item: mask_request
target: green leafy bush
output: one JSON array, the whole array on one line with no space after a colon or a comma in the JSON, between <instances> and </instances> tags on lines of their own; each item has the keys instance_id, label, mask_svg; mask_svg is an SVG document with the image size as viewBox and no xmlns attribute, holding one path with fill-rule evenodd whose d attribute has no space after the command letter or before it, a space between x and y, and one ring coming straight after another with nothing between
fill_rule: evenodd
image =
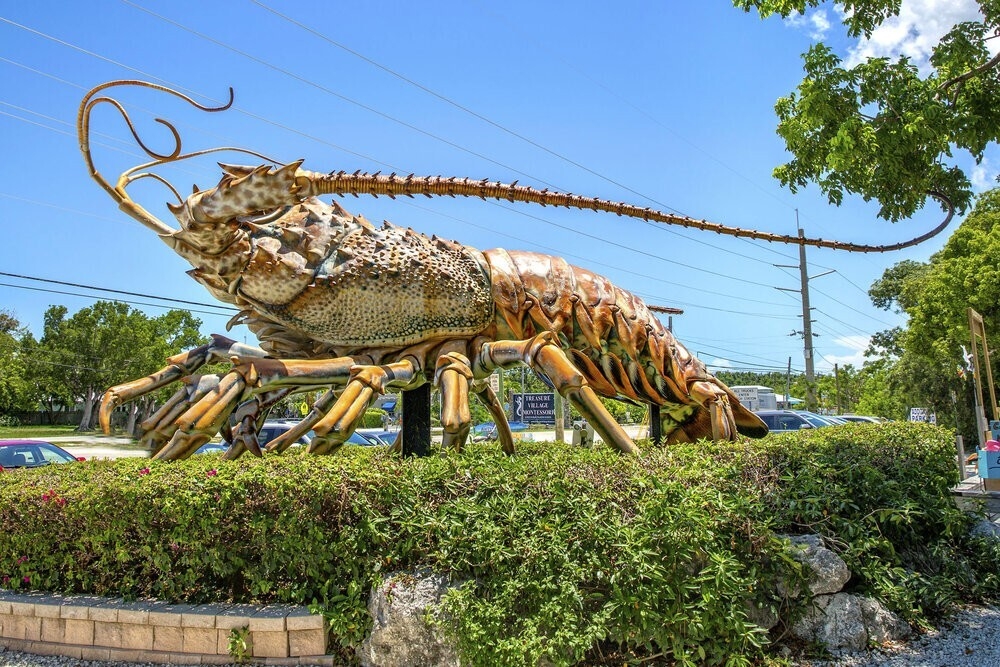
<instances>
[{"instance_id":1,"label":"green leafy bush","mask_svg":"<svg viewBox=\"0 0 1000 667\"><path fill-rule=\"evenodd\" d=\"M368 409L364 414L360 422L357 426L359 428L384 428L384 419L387 414L386 410L378 409Z\"/></svg>"},{"instance_id":2,"label":"green leafy bush","mask_svg":"<svg viewBox=\"0 0 1000 667\"><path fill-rule=\"evenodd\" d=\"M934 427L895 424L845 427L736 443L697 443L661 449L646 447L637 458L559 445L523 443L515 457L505 457L492 446L472 447L464 454L403 460L377 448L346 448L331 458L293 454L228 462L209 455L170 464L137 459L87 462L0 475L0 577L3 587L184 601L283 602L314 605L326 615L334 643L345 650L358 644L371 627L365 604L369 590L385 572L427 566L450 575L459 586L444 599L441 618L470 665L574 664L612 651L623 657L664 656L681 664L752 664L766 654L769 636L746 618L749 604L789 613L774 592L778 580L793 582L803 576L776 534L816 532L831 538L856 574L850 585L880 598L917 623L957 600L996 600L998 577L974 570L976 562L996 562L996 546L967 537L968 519L955 508L946 491L956 476L950 434Z\"/></svg>"}]
</instances>

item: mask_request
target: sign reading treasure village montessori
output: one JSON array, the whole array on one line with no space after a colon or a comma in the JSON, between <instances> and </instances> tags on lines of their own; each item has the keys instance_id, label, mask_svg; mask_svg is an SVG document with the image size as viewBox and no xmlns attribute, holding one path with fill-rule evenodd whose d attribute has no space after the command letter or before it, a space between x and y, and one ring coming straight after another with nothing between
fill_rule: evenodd
<instances>
[{"instance_id":1,"label":"sign reading treasure village montessori","mask_svg":"<svg viewBox=\"0 0 1000 667\"><path fill-rule=\"evenodd\" d=\"M512 413L513 420L529 423L555 424L554 404L554 393L525 393L525 394L512 394Z\"/></svg>"}]
</instances>

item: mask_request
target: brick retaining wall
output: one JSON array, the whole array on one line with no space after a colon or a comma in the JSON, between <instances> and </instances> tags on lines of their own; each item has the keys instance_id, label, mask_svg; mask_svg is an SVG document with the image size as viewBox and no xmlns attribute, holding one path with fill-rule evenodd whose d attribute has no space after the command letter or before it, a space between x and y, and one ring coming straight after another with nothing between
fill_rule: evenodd
<instances>
[{"instance_id":1,"label":"brick retaining wall","mask_svg":"<svg viewBox=\"0 0 1000 667\"><path fill-rule=\"evenodd\" d=\"M158 602L131 602L101 597L14 593L0 590L0 647L42 655L62 655L85 660L103 660L184 664L228 664L234 661L228 650L231 629L249 628L251 663L271 665L334 665L333 656L325 655L327 635L323 616L309 613L307 608L287 605L262 606L215 604L193 605Z\"/></svg>"}]
</instances>

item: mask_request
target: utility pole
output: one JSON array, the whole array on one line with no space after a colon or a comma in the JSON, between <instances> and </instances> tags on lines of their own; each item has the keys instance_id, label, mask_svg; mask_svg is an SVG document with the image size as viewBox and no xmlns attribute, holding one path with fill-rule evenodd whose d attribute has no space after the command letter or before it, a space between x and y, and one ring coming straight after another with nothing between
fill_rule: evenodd
<instances>
[{"instance_id":1,"label":"utility pole","mask_svg":"<svg viewBox=\"0 0 1000 667\"><path fill-rule=\"evenodd\" d=\"M805 401L807 410L814 410L816 406L813 339L811 312L809 297L809 278L807 268L805 244L800 240L799 247L799 266L781 265L774 265L783 268L799 268L801 288L797 290L789 288L776 288L785 291L799 292L801 296L803 327L801 332L794 332L790 335L801 334L804 340L804 357L807 388ZM799 238L804 240L804 230L798 226L798 212L796 208L796 220ZM832 270L816 275L813 279L834 272Z\"/></svg>"},{"instance_id":2,"label":"utility pole","mask_svg":"<svg viewBox=\"0 0 1000 667\"><path fill-rule=\"evenodd\" d=\"M841 414L841 397L839 375L839 369L838 364L835 363L834 366L835 380L836 396L836 414L839 415Z\"/></svg>"},{"instance_id":3,"label":"utility pole","mask_svg":"<svg viewBox=\"0 0 1000 667\"><path fill-rule=\"evenodd\" d=\"M784 409L791 409L790 384L790 375L792 358L789 356L787 369L786 374L786 383L785 402Z\"/></svg>"}]
</instances>

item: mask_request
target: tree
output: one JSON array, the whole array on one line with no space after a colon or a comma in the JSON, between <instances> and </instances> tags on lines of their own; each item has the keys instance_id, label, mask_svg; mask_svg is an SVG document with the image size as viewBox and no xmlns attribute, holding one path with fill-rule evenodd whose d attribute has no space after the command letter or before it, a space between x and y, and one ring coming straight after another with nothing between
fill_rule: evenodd
<instances>
[{"instance_id":1,"label":"tree","mask_svg":"<svg viewBox=\"0 0 1000 667\"><path fill-rule=\"evenodd\" d=\"M44 333L36 351L45 358L39 362L36 371L45 384L50 395L84 404L79 429L90 430L95 405L102 394L110 386L147 375L162 367L167 357L202 342L198 329L201 322L185 311L175 310L157 318L150 318L143 313L119 302L98 301L91 307L82 309L69 318L64 306L51 306L45 314ZM130 415L130 431L134 427L137 407L133 406Z\"/></svg>"},{"instance_id":2,"label":"tree","mask_svg":"<svg viewBox=\"0 0 1000 667\"><path fill-rule=\"evenodd\" d=\"M883 308L897 307L909 316L906 328L881 333L877 340L887 354L879 355L895 360L884 377L894 391L909 400L909 406L932 407L938 414L940 423L954 424L956 417L966 438L976 436L968 384L959 371L963 364L962 347L970 343L967 308L971 306L983 316L989 347L994 350L1000 342L1000 272L996 260L1000 251L1000 189L979 196L975 209L956 230L943 249L921 266L891 267L873 286L871 292L879 294Z\"/></svg>"},{"instance_id":3,"label":"tree","mask_svg":"<svg viewBox=\"0 0 1000 667\"><path fill-rule=\"evenodd\" d=\"M794 159L775 169L775 176L793 192L813 181L833 204L840 204L846 191L880 203L879 216L893 221L912 216L932 193L941 195L963 212L973 200L969 176L951 161L954 148L965 150L980 164L988 146L997 142L1000 131L1000 107L995 103L1000 93L1000 56L991 56L986 42L1000 30L1000 1L977 0L982 20L962 22L954 26L933 49L926 74L906 57L868 59L850 68L824 43L815 44L803 57L806 75L794 93L778 100L775 108L779 119L778 131ZM835 0L844 9L843 22L850 37L870 37L875 29L899 12L901 0ZM747 11L755 7L763 18L776 14L785 17L821 5L823 0L734 0L734 5Z\"/></svg>"},{"instance_id":4,"label":"tree","mask_svg":"<svg viewBox=\"0 0 1000 667\"><path fill-rule=\"evenodd\" d=\"M0 416L16 410L27 408L30 402L28 396L30 383L26 377L25 361L21 342L30 335L11 312L0 310Z\"/></svg>"}]
</instances>

